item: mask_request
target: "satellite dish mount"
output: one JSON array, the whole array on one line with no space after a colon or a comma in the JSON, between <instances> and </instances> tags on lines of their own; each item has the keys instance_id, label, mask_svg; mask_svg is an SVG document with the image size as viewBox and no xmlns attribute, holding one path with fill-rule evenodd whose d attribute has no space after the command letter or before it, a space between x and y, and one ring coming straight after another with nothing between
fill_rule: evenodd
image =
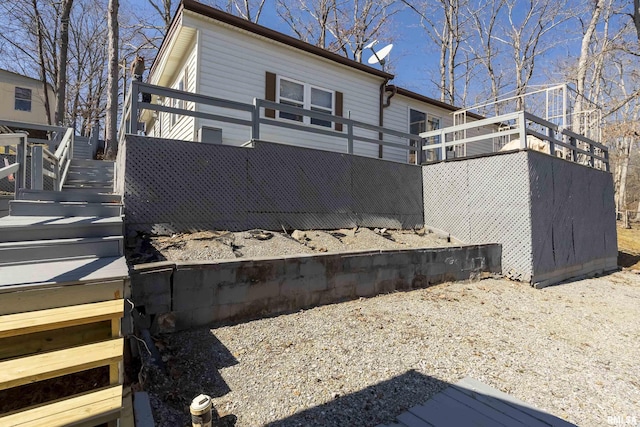
<instances>
[{"instance_id":1,"label":"satellite dish mount","mask_svg":"<svg viewBox=\"0 0 640 427\"><path fill-rule=\"evenodd\" d=\"M367 62L371 65L375 64L380 63L384 72L385 70L386 60L391 51L393 47L393 44L389 44L385 46L378 51L374 50L374 46L379 42L375 40L365 46L364 49L370 49L374 54L369 58Z\"/></svg>"}]
</instances>

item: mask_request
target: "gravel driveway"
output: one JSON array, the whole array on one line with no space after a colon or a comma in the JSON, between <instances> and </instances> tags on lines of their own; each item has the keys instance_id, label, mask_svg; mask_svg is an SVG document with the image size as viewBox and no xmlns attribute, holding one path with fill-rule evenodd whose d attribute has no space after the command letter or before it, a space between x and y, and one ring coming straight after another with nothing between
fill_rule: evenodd
<instances>
[{"instance_id":1,"label":"gravel driveway","mask_svg":"<svg viewBox=\"0 0 640 427\"><path fill-rule=\"evenodd\" d=\"M520 283L491 279L470 283L448 283L426 289L357 300L239 324L173 334L159 341L168 374L164 375L153 369L144 369L145 389L150 391L156 422L161 426L189 425L188 402L200 391L215 396L214 405L227 422L240 426L374 426L380 422L390 423L396 415L468 375L580 426L608 426L609 417L634 417L640 425L640 276L627 272L619 272L611 275L537 290Z\"/></svg>"}]
</instances>

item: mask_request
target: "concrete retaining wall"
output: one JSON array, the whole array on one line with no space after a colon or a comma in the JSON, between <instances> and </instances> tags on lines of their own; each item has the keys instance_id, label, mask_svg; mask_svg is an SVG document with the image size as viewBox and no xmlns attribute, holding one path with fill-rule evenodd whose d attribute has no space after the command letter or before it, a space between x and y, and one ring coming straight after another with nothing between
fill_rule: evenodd
<instances>
[{"instance_id":1,"label":"concrete retaining wall","mask_svg":"<svg viewBox=\"0 0 640 427\"><path fill-rule=\"evenodd\" d=\"M163 330L156 320L166 313L174 313L177 329L182 330L222 321L232 321L291 311L309 307L400 290L422 288L441 282L467 279L485 272L500 273L501 249L499 245L474 245L461 247L392 251L373 251L245 260L226 262L181 263L162 262L135 266L131 274L133 300L137 306L144 306L145 313L156 318L153 328Z\"/></svg>"},{"instance_id":2,"label":"concrete retaining wall","mask_svg":"<svg viewBox=\"0 0 640 427\"><path fill-rule=\"evenodd\" d=\"M125 219L128 230L162 233L182 232L199 229L222 229L237 231L258 228L274 230L289 229L326 229L366 227L407 228L422 225L423 217L421 167L338 153L256 141L255 148L248 148L151 138L129 135L120 148L117 169L125 171L124 180L120 175L116 181L117 190L124 195Z\"/></svg>"},{"instance_id":3,"label":"concrete retaining wall","mask_svg":"<svg viewBox=\"0 0 640 427\"><path fill-rule=\"evenodd\" d=\"M473 159L445 162L423 167L425 214L425 225L448 231L461 241L474 243L493 242L502 244L503 250L502 260L503 274L542 287L568 278L616 269L617 248L612 178L611 174L559 159L534 151L521 151L512 153L502 153Z\"/></svg>"}]
</instances>

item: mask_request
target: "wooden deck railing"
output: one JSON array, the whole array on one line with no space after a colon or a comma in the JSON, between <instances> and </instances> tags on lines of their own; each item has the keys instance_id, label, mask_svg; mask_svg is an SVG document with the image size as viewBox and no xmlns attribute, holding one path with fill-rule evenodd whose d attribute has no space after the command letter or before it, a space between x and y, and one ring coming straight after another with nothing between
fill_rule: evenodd
<instances>
[{"instance_id":1,"label":"wooden deck railing","mask_svg":"<svg viewBox=\"0 0 640 427\"><path fill-rule=\"evenodd\" d=\"M176 114L247 126L250 130L250 141L260 140L262 126L272 126L345 139L347 153L353 154L355 141L396 148L412 153L416 153L415 159L419 164L420 147L422 138L419 136L325 113L255 98L253 104L249 104L182 91L135 81L133 81L124 107L119 137L121 141L125 133L138 133L140 112L146 110ZM345 131L339 131L329 128L305 126L294 121L277 120L265 117L262 110L275 110L328 122L342 124ZM183 105L187 102L216 107L222 111L216 114L141 101L140 97L143 92L149 101L152 96L183 100ZM378 133L378 138L365 137L356 133L357 129ZM385 140L385 136L391 136L405 140L406 144ZM246 119L234 117L237 112L242 112L248 115ZM222 110L229 111L225 114Z\"/></svg>"},{"instance_id":2,"label":"wooden deck railing","mask_svg":"<svg viewBox=\"0 0 640 427\"><path fill-rule=\"evenodd\" d=\"M8 166L0 165L0 179L7 177L14 173L17 177L15 184L15 191L23 188L27 188L39 190L43 189L44 176L51 178L54 184L54 190L60 191L66 179L73 154L74 137L75 133L73 128L69 128L3 120L0 120L0 125L6 126L16 129L22 128L26 129L46 131L50 136L49 140L30 137L26 132L7 134L0 134L0 147L16 146L16 161ZM26 169L28 155L31 159L31 173L30 182L26 181ZM54 153L47 147L51 145L58 146Z\"/></svg>"},{"instance_id":3,"label":"wooden deck railing","mask_svg":"<svg viewBox=\"0 0 640 427\"><path fill-rule=\"evenodd\" d=\"M428 142L421 149L426 152L437 152L438 160L447 159L447 148L489 141L493 142L497 140L508 143L517 139L519 143L519 148L531 148L529 143L528 136L532 137L544 146L544 150L555 156L559 155L566 160L583 164L606 171L610 171L608 148L603 145L584 136L563 128L525 111L521 111L475 121L432 131L424 132L419 135ZM466 131L471 129L481 129L481 134L471 137L466 137Z\"/></svg>"}]
</instances>

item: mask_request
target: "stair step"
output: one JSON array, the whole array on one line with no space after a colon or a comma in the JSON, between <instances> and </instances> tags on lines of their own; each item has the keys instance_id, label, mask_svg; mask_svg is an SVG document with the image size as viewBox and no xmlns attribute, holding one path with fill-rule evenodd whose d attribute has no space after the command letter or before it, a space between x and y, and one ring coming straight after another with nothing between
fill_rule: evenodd
<instances>
[{"instance_id":1,"label":"stair step","mask_svg":"<svg viewBox=\"0 0 640 427\"><path fill-rule=\"evenodd\" d=\"M92 169L90 170L69 170L69 173L67 173L67 181L71 179L89 179L107 181L113 181L113 172L96 171Z\"/></svg>"},{"instance_id":2,"label":"stair step","mask_svg":"<svg viewBox=\"0 0 640 427\"><path fill-rule=\"evenodd\" d=\"M63 192L68 193L83 193L102 194L106 194L113 193L114 189L113 186L109 186L105 187L63 187Z\"/></svg>"},{"instance_id":3,"label":"stair step","mask_svg":"<svg viewBox=\"0 0 640 427\"><path fill-rule=\"evenodd\" d=\"M96 193L95 190L77 190L72 192L62 191L54 191L36 190L20 189L17 198L20 200L31 200L69 202L107 203L122 203L122 197L116 194L102 193Z\"/></svg>"},{"instance_id":4,"label":"stair step","mask_svg":"<svg viewBox=\"0 0 640 427\"><path fill-rule=\"evenodd\" d=\"M36 261L58 260L77 257L113 257L123 255L123 236L108 236L105 237L41 240L0 243L0 265L5 265L23 263L32 263Z\"/></svg>"},{"instance_id":5,"label":"stair step","mask_svg":"<svg viewBox=\"0 0 640 427\"><path fill-rule=\"evenodd\" d=\"M122 299L113 300L41 310L5 315L0 316L0 338L5 338L14 336L23 335L67 327L80 325L121 318L124 311L124 303Z\"/></svg>"},{"instance_id":6,"label":"stair step","mask_svg":"<svg viewBox=\"0 0 640 427\"><path fill-rule=\"evenodd\" d=\"M122 205L117 203L94 203L72 202L56 202L42 201L20 200L14 200L9 203L11 216L46 216L69 217L75 216L88 217L119 217L122 213Z\"/></svg>"},{"instance_id":7,"label":"stair step","mask_svg":"<svg viewBox=\"0 0 640 427\"><path fill-rule=\"evenodd\" d=\"M35 382L112 364L121 361L123 352L123 338L118 338L110 340L74 347L17 358L0 361L0 390L7 389Z\"/></svg>"},{"instance_id":8,"label":"stair step","mask_svg":"<svg viewBox=\"0 0 640 427\"><path fill-rule=\"evenodd\" d=\"M121 236L123 231L123 222L121 217L51 217L29 216L7 216L0 219L0 243L38 240L61 239L93 237L112 236Z\"/></svg>"},{"instance_id":9,"label":"stair step","mask_svg":"<svg viewBox=\"0 0 640 427\"><path fill-rule=\"evenodd\" d=\"M16 412L0 415L0 425L28 427L44 426L53 427L73 425L82 422L95 421L93 425L104 423L109 420L117 418L122 406L122 385L117 385L78 395Z\"/></svg>"},{"instance_id":10,"label":"stair step","mask_svg":"<svg viewBox=\"0 0 640 427\"><path fill-rule=\"evenodd\" d=\"M63 190L72 189L70 190L79 189L101 189L109 192L113 192L113 183L97 182L95 183L65 183L63 186Z\"/></svg>"},{"instance_id":11,"label":"stair step","mask_svg":"<svg viewBox=\"0 0 640 427\"><path fill-rule=\"evenodd\" d=\"M98 167L109 167L113 168L115 163L114 161L97 160L83 159L71 159L71 167L75 166Z\"/></svg>"},{"instance_id":12,"label":"stair step","mask_svg":"<svg viewBox=\"0 0 640 427\"><path fill-rule=\"evenodd\" d=\"M0 266L0 300L2 297L2 293L33 288L38 289L43 289L49 286L59 287L65 284L92 283L124 279L128 276L128 269L125 258L121 256L100 258L92 257L28 263L13 265Z\"/></svg>"},{"instance_id":13,"label":"stair step","mask_svg":"<svg viewBox=\"0 0 640 427\"><path fill-rule=\"evenodd\" d=\"M104 186L113 187L113 180L105 178L93 177L86 177L82 178L78 177L79 178L68 178L65 182L64 186Z\"/></svg>"}]
</instances>

